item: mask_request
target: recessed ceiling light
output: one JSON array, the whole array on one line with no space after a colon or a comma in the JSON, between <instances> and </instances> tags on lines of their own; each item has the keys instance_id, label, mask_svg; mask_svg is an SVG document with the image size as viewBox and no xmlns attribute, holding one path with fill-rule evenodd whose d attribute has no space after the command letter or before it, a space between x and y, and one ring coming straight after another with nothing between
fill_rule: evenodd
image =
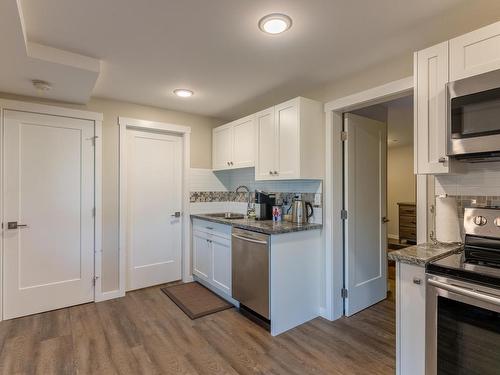
<instances>
[{"instance_id":1,"label":"recessed ceiling light","mask_svg":"<svg viewBox=\"0 0 500 375\"><path fill-rule=\"evenodd\" d=\"M176 89L172 92L174 92L174 94L180 97L185 98L190 97L194 95L194 92L190 90L186 89Z\"/></svg>"},{"instance_id":2,"label":"recessed ceiling light","mask_svg":"<svg viewBox=\"0 0 500 375\"><path fill-rule=\"evenodd\" d=\"M271 34L278 34L283 32L289 29L292 25L292 21L290 17L284 14L277 13L273 13L265 16L259 20L259 28L264 32Z\"/></svg>"}]
</instances>

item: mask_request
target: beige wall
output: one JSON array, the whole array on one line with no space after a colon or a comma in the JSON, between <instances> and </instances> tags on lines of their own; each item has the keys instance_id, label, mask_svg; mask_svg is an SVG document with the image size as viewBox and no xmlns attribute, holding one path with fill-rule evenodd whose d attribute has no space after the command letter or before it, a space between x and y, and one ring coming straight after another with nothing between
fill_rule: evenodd
<instances>
[{"instance_id":1,"label":"beige wall","mask_svg":"<svg viewBox=\"0 0 500 375\"><path fill-rule=\"evenodd\" d=\"M211 129L223 123L216 119L174 111L111 100L94 98L85 106L53 102L37 98L30 98L0 93L0 97L10 99L36 102L93 111L103 113L103 188L102 192L103 214L103 266L102 279L103 291L110 291L118 288L118 233L119 224L118 205L119 200L118 179L118 156L119 136L117 118L121 116L176 124L190 126L192 130L191 137L191 166L195 168L211 168Z\"/></svg>"},{"instance_id":2,"label":"beige wall","mask_svg":"<svg viewBox=\"0 0 500 375\"><path fill-rule=\"evenodd\" d=\"M416 189L415 176L413 173L413 145L407 145L405 146L391 147L388 149L387 190L387 210L389 222L388 225L388 236L399 236L398 224L398 202L416 202Z\"/></svg>"}]
</instances>

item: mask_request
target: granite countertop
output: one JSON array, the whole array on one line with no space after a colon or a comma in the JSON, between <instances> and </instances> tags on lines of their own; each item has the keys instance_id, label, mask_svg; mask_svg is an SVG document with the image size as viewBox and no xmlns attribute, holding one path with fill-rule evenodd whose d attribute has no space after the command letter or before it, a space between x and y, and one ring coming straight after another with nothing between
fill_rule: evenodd
<instances>
[{"instance_id":1,"label":"granite countertop","mask_svg":"<svg viewBox=\"0 0 500 375\"><path fill-rule=\"evenodd\" d=\"M232 226L233 227L271 235L282 234L309 230L322 229L322 224L310 223L300 225L290 222L284 221L278 222L274 222L271 220L239 219L227 219L219 217L215 217L202 214L192 214L190 218L194 218L208 221Z\"/></svg>"},{"instance_id":2,"label":"granite countertop","mask_svg":"<svg viewBox=\"0 0 500 375\"><path fill-rule=\"evenodd\" d=\"M393 251L392 251L387 254L388 259L403 263L412 264L424 267L427 263L444 257L451 254L460 252L462 249L462 244L424 243Z\"/></svg>"}]
</instances>

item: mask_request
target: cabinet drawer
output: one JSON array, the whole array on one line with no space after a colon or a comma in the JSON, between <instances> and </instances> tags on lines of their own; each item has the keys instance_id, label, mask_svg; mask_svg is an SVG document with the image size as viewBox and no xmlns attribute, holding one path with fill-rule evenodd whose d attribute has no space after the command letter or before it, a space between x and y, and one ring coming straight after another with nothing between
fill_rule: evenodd
<instances>
[{"instance_id":1,"label":"cabinet drawer","mask_svg":"<svg viewBox=\"0 0 500 375\"><path fill-rule=\"evenodd\" d=\"M411 216L415 216L416 214L416 206L412 205L400 205L399 208L399 214L400 216L404 215Z\"/></svg>"},{"instance_id":2,"label":"cabinet drawer","mask_svg":"<svg viewBox=\"0 0 500 375\"><path fill-rule=\"evenodd\" d=\"M400 216L399 221L399 225L405 227L413 227L413 229L416 225L416 217L414 216Z\"/></svg>"},{"instance_id":3,"label":"cabinet drawer","mask_svg":"<svg viewBox=\"0 0 500 375\"><path fill-rule=\"evenodd\" d=\"M203 232L208 234L230 239L231 233L231 226L229 225L222 224L200 219L193 219L193 231Z\"/></svg>"},{"instance_id":4,"label":"cabinet drawer","mask_svg":"<svg viewBox=\"0 0 500 375\"><path fill-rule=\"evenodd\" d=\"M416 239L416 229L413 229L401 227L399 231L399 238L402 239L402 238L407 239Z\"/></svg>"}]
</instances>

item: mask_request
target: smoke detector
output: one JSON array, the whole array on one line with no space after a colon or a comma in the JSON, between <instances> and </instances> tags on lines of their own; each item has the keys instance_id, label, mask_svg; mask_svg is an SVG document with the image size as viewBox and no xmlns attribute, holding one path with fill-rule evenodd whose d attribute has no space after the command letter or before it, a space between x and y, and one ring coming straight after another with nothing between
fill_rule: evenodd
<instances>
[{"instance_id":1,"label":"smoke detector","mask_svg":"<svg viewBox=\"0 0 500 375\"><path fill-rule=\"evenodd\" d=\"M31 81L36 90L40 93L42 93L50 91L52 89L52 85L48 82L41 80L36 80L36 79Z\"/></svg>"}]
</instances>

